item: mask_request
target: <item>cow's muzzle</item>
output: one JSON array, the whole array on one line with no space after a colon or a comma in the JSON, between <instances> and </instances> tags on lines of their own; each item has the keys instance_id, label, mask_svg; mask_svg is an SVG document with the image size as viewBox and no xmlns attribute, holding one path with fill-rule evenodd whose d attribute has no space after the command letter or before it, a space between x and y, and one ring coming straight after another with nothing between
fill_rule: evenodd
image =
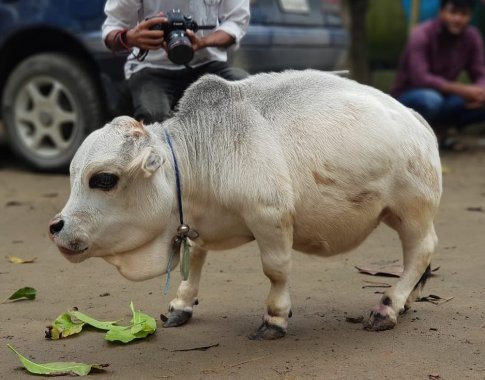
<instances>
[{"instance_id":1,"label":"cow's muzzle","mask_svg":"<svg viewBox=\"0 0 485 380\"><path fill-rule=\"evenodd\" d=\"M72 236L68 237L69 234L64 233L65 222L61 215L59 214L49 222L49 237L57 246L59 250L66 258L70 259L74 259L74 256L80 256L80 254L84 253L88 250L88 246L84 241L84 239L80 239L79 236ZM75 258L76 262L79 258Z\"/></svg>"}]
</instances>

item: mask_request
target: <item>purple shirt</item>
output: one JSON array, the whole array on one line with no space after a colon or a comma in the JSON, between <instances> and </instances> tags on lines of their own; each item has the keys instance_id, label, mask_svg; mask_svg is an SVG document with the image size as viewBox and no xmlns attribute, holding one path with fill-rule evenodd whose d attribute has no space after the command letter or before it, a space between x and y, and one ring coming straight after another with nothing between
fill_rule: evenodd
<instances>
[{"instance_id":1,"label":"purple shirt","mask_svg":"<svg viewBox=\"0 0 485 380\"><path fill-rule=\"evenodd\" d=\"M468 26L461 35L454 36L445 32L440 20L436 19L421 24L414 28L410 36L406 47L401 57L395 83L391 90L392 96L398 96L404 92L414 88L434 88L440 92L444 84L455 81L462 71L466 70L474 83L485 87L485 69L483 53L483 44L481 36L476 28Z\"/></svg>"}]
</instances>

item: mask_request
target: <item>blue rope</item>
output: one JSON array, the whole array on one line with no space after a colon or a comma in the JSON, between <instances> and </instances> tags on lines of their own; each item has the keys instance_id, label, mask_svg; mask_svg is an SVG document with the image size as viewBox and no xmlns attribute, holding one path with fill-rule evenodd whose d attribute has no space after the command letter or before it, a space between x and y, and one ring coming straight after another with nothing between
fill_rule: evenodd
<instances>
[{"instance_id":1,"label":"blue rope","mask_svg":"<svg viewBox=\"0 0 485 380\"><path fill-rule=\"evenodd\" d=\"M165 129L165 135L172 154L174 166L176 181L176 185L177 195L179 214L180 224L183 224L183 217L182 198L181 193L180 174L179 169L174 150L172 143L172 142L168 133L167 129Z\"/></svg>"},{"instance_id":2,"label":"blue rope","mask_svg":"<svg viewBox=\"0 0 485 380\"><path fill-rule=\"evenodd\" d=\"M169 135L167 129L164 130L167 141L170 148L173 160L174 168L175 172L176 182L177 197L179 213L180 224L183 225L183 214L182 201L180 179L180 173L173 146ZM170 281L170 273L171 275L173 257L175 252L176 251L172 250L167 265L167 274L166 281L163 292L165 296L168 292Z\"/></svg>"}]
</instances>

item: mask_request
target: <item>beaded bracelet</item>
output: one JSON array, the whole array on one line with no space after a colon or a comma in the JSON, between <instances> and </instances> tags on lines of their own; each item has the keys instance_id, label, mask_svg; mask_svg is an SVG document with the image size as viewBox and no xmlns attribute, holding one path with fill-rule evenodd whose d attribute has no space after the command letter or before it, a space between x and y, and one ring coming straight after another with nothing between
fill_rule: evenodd
<instances>
[{"instance_id":1,"label":"beaded bracelet","mask_svg":"<svg viewBox=\"0 0 485 380\"><path fill-rule=\"evenodd\" d=\"M120 43L126 50L131 50L127 42L127 34L128 30L126 29L123 30L119 32L121 33L118 34Z\"/></svg>"}]
</instances>

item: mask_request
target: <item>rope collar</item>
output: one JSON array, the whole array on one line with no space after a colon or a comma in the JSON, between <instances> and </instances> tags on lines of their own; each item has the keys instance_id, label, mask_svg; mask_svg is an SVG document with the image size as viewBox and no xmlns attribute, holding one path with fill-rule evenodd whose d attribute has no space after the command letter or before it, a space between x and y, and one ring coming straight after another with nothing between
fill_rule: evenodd
<instances>
[{"instance_id":1,"label":"rope collar","mask_svg":"<svg viewBox=\"0 0 485 380\"><path fill-rule=\"evenodd\" d=\"M172 240L172 250L167 265L167 272L166 283L163 292L167 294L170 282L170 275L172 268L173 257L177 254L180 254L180 250L183 244L183 256L180 262L180 268L183 280L185 281L188 279L190 263L190 252L188 239L195 240L199 235L197 232L184 223L183 207L182 200L182 190L180 178L180 171L176 157L175 151L169 133L166 128L164 131L167 142L170 149L173 161L175 175L177 199L180 225L177 229L176 234Z\"/></svg>"},{"instance_id":2,"label":"rope collar","mask_svg":"<svg viewBox=\"0 0 485 380\"><path fill-rule=\"evenodd\" d=\"M181 190L182 192L180 181L180 172L177 161L175 153L171 139L168 133L167 129L165 129L165 135L172 155L175 174L176 183L176 187L178 207L179 215L180 225L184 225L183 214L183 210L182 199Z\"/></svg>"}]
</instances>

